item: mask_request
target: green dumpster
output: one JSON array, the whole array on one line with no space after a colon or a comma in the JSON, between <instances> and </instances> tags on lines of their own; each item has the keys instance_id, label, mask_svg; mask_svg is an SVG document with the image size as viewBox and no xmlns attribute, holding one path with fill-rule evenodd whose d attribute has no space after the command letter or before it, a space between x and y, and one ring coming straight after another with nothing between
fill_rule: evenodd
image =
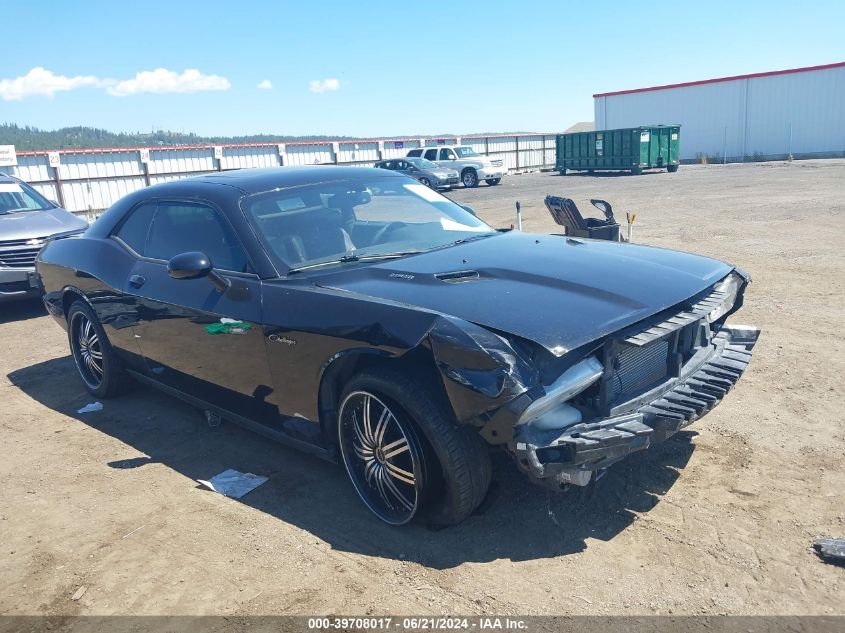
<instances>
[{"instance_id":1,"label":"green dumpster","mask_svg":"<svg viewBox=\"0 0 845 633\"><path fill-rule=\"evenodd\" d=\"M627 170L634 174L640 174L645 169L665 168L670 172L677 171L679 164L679 147L680 125L656 125L612 130L605 130L558 135L556 139L556 170L565 175L568 170Z\"/></svg>"}]
</instances>

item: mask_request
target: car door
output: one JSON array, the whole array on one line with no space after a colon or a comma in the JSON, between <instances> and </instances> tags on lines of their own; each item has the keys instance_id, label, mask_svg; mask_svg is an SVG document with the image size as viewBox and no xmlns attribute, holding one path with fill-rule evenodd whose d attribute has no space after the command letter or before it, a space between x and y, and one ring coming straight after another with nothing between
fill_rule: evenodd
<instances>
[{"instance_id":1,"label":"car door","mask_svg":"<svg viewBox=\"0 0 845 633\"><path fill-rule=\"evenodd\" d=\"M252 271L245 251L222 212L209 203L179 200L160 200L135 209L116 235L119 240L123 229L139 214L139 222L147 221L149 226L142 243L126 244L138 256L126 284L127 302L136 315L135 333L150 377L165 386L229 412L257 420L276 414L276 407L271 405L272 384L261 325L261 281ZM221 293L209 278L175 279L168 274L168 260L179 253L200 251L210 259L216 273L231 285Z\"/></svg>"},{"instance_id":2,"label":"car door","mask_svg":"<svg viewBox=\"0 0 845 633\"><path fill-rule=\"evenodd\" d=\"M449 148L441 148L439 152L439 157L438 164L443 167L455 168L457 156L453 150Z\"/></svg>"},{"instance_id":3,"label":"car door","mask_svg":"<svg viewBox=\"0 0 845 633\"><path fill-rule=\"evenodd\" d=\"M408 176L414 177L416 176L412 173L413 171L412 164L404 160L399 160L395 161L395 166L394 170Z\"/></svg>"}]
</instances>

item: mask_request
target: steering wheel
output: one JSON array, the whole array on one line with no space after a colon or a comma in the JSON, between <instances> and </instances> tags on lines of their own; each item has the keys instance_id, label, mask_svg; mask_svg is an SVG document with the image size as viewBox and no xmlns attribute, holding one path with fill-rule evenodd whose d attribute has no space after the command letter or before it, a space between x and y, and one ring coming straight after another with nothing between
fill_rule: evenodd
<instances>
[{"instance_id":1,"label":"steering wheel","mask_svg":"<svg viewBox=\"0 0 845 633\"><path fill-rule=\"evenodd\" d=\"M371 244L378 244L385 235L391 231L404 227L407 224L403 222L394 221L390 222L380 229L379 229L373 237Z\"/></svg>"}]
</instances>

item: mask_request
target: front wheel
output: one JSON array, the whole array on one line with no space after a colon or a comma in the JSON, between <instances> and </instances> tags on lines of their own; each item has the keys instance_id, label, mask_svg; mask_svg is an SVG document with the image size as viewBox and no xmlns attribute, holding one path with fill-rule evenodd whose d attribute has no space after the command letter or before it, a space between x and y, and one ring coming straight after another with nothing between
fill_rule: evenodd
<instances>
[{"instance_id":1,"label":"front wheel","mask_svg":"<svg viewBox=\"0 0 845 633\"><path fill-rule=\"evenodd\" d=\"M490 483L491 469L488 449L475 430L460 427L451 419L442 400L422 384L401 373L375 370L359 374L344 389L338 416L338 444L344 467L360 499L381 520L392 525L405 525L417 517L424 517L436 525L455 525L468 517L483 500Z\"/></svg>"},{"instance_id":2,"label":"front wheel","mask_svg":"<svg viewBox=\"0 0 845 633\"><path fill-rule=\"evenodd\" d=\"M426 177L420 177L419 180L420 183L428 187L431 187L431 181Z\"/></svg>"},{"instance_id":3,"label":"front wheel","mask_svg":"<svg viewBox=\"0 0 845 633\"><path fill-rule=\"evenodd\" d=\"M493 186L497 185L501 182L501 178L490 178L485 180L488 186Z\"/></svg>"},{"instance_id":4,"label":"front wheel","mask_svg":"<svg viewBox=\"0 0 845 633\"><path fill-rule=\"evenodd\" d=\"M462 172L462 176L461 176L464 187L469 188L473 188L478 186L478 177L477 172L473 169L467 169Z\"/></svg>"},{"instance_id":5,"label":"front wheel","mask_svg":"<svg viewBox=\"0 0 845 633\"><path fill-rule=\"evenodd\" d=\"M91 394L101 398L107 398L118 394L125 389L127 376L106 336L105 332L91 307L82 301L76 301L71 305L67 316L69 345L79 374L88 390Z\"/></svg>"}]
</instances>

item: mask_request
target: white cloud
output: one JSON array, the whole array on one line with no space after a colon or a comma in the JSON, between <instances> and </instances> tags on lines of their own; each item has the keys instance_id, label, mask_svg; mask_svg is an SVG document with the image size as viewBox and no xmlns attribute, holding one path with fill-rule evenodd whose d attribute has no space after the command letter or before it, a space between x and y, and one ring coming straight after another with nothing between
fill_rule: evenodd
<instances>
[{"instance_id":1,"label":"white cloud","mask_svg":"<svg viewBox=\"0 0 845 633\"><path fill-rule=\"evenodd\" d=\"M76 76L70 77L55 74L51 71L41 67L34 67L27 74L13 79L0 79L0 98L7 101L18 100L31 96L42 96L53 97L56 92L71 90L86 86L102 86L104 81L94 76Z\"/></svg>"},{"instance_id":2,"label":"white cloud","mask_svg":"<svg viewBox=\"0 0 845 633\"><path fill-rule=\"evenodd\" d=\"M321 81L319 80L313 80L309 82L309 91L316 93L323 93L329 91L337 91L340 86L339 80L334 78L328 78Z\"/></svg>"},{"instance_id":3,"label":"white cloud","mask_svg":"<svg viewBox=\"0 0 845 633\"><path fill-rule=\"evenodd\" d=\"M271 90L273 87L271 81L268 79L266 79L257 84L257 88L264 90Z\"/></svg>"},{"instance_id":4,"label":"white cloud","mask_svg":"<svg viewBox=\"0 0 845 633\"><path fill-rule=\"evenodd\" d=\"M206 75L195 69L187 69L179 75L177 72L161 68L155 70L138 72L133 79L114 82L107 89L108 93L114 96L124 96L141 93L190 93L202 91L213 91L228 90L231 86L229 80L224 77L216 75Z\"/></svg>"}]
</instances>

